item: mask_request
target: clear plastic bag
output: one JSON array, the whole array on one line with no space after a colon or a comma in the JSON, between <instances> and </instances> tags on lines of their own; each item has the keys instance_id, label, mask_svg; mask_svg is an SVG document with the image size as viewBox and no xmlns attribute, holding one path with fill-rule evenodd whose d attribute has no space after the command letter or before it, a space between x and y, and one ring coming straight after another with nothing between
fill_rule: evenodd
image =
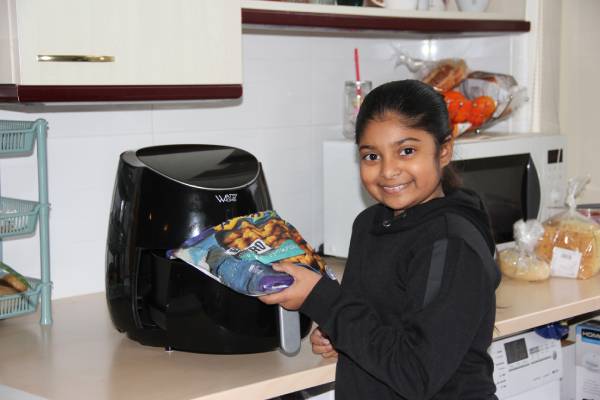
<instances>
[{"instance_id":1,"label":"clear plastic bag","mask_svg":"<svg viewBox=\"0 0 600 400\"><path fill-rule=\"evenodd\" d=\"M205 230L195 237L188 240L179 248L167 251L168 258L179 258L207 275L239 293L255 296L278 292L293 284L293 278L288 274L273 270L271 263L282 261L287 261L323 274L335 279L321 258L303 238L293 226L281 218L273 211L269 210L231 219Z\"/></svg>"},{"instance_id":2,"label":"clear plastic bag","mask_svg":"<svg viewBox=\"0 0 600 400\"><path fill-rule=\"evenodd\" d=\"M428 61L410 57L407 53L397 49L396 60L396 66L404 66L414 74L415 78L429 84L444 95L453 129L452 136L456 137L468 132L478 132L489 128L511 116L513 112L522 106L528 99L526 88L518 85L517 81L511 75L482 71L470 71L464 59L453 58L436 61Z\"/></svg>"},{"instance_id":3,"label":"clear plastic bag","mask_svg":"<svg viewBox=\"0 0 600 400\"><path fill-rule=\"evenodd\" d=\"M470 127L466 131L479 130L484 130L506 119L516 110L528 101L527 91L525 87L519 86L516 80L510 75L481 71L473 71L461 82L459 90L469 99L486 98L494 99L495 107L492 114L487 116L485 120L477 120L477 115L474 117Z\"/></svg>"},{"instance_id":4,"label":"clear plastic bag","mask_svg":"<svg viewBox=\"0 0 600 400\"><path fill-rule=\"evenodd\" d=\"M429 61L413 58L404 52L398 51L396 57L396 66L403 65L410 71L415 74L416 78L424 82L429 84L437 90L441 92L445 92L450 90L459 85L461 81L467 77L468 69L466 62L460 58L454 58L444 59L437 61Z\"/></svg>"},{"instance_id":5,"label":"clear plastic bag","mask_svg":"<svg viewBox=\"0 0 600 400\"><path fill-rule=\"evenodd\" d=\"M550 278L550 265L543 259L537 256L534 249L539 239L544 234L544 229L541 223L536 220L527 220L529 221L518 220L513 226L516 247L505 249L499 252L499 266L503 274L511 278L528 281L541 281Z\"/></svg>"},{"instance_id":6,"label":"clear plastic bag","mask_svg":"<svg viewBox=\"0 0 600 400\"><path fill-rule=\"evenodd\" d=\"M568 209L553 216L543 222L544 234L539 240L536 247L536 254L550 263L551 267L551 275L556 276L583 279L589 278L600 272L600 225L591 219L584 216L576 210L576 204L575 199L583 190L590 178L586 176L569 180L567 191L566 202Z\"/></svg>"}]
</instances>

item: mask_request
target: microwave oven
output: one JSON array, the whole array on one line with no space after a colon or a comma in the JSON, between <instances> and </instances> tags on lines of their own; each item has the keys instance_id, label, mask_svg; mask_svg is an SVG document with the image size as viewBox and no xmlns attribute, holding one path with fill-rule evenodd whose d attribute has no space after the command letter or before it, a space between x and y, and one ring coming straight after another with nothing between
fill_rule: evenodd
<instances>
[{"instance_id":1,"label":"microwave oven","mask_svg":"<svg viewBox=\"0 0 600 400\"><path fill-rule=\"evenodd\" d=\"M452 163L462 179L463 186L474 190L479 193L488 210L496 243L501 244L513 241L513 223L520 219L538 219L542 221L549 217L555 207L563 206L566 186L565 153L566 141L563 136L556 134L483 134L456 139ZM324 141L323 146L323 189L324 195L323 224L323 254L347 258L352 224L356 216L374 202L360 184L358 152L354 142L346 139Z\"/></svg>"}]
</instances>

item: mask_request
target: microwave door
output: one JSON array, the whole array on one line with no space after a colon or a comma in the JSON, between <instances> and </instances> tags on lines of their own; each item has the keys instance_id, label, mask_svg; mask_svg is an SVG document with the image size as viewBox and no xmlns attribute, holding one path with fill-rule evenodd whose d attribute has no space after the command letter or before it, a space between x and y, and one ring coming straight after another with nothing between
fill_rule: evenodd
<instances>
[{"instance_id":1,"label":"microwave door","mask_svg":"<svg viewBox=\"0 0 600 400\"><path fill-rule=\"evenodd\" d=\"M524 214L524 220L533 219L537 218L539 212L541 200L541 194L540 183L535 165L530 155L526 166L522 182L523 186L521 191L522 195L522 203L525 207Z\"/></svg>"},{"instance_id":2,"label":"microwave door","mask_svg":"<svg viewBox=\"0 0 600 400\"><path fill-rule=\"evenodd\" d=\"M501 243L513 241L513 223L520 219L536 218L539 210L540 194L539 180L537 176L537 171L529 153L461 160L453 161L453 164L460 175L464 186L478 192L487 208L494 237L497 243Z\"/></svg>"}]
</instances>

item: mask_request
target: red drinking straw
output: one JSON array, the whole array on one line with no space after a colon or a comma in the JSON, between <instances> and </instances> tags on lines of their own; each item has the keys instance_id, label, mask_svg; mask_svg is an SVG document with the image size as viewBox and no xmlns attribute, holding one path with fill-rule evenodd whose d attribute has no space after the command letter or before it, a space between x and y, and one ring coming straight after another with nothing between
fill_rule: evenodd
<instances>
[{"instance_id":1,"label":"red drinking straw","mask_svg":"<svg viewBox=\"0 0 600 400\"><path fill-rule=\"evenodd\" d=\"M359 53L357 48L355 48L354 51L354 58L355 68L356 80L357 84L356 85L356 90L357 96L361 96L361 88L359 83L358 82L360 82L360 76L359 57Z\"/></svg>"}]
</instances>

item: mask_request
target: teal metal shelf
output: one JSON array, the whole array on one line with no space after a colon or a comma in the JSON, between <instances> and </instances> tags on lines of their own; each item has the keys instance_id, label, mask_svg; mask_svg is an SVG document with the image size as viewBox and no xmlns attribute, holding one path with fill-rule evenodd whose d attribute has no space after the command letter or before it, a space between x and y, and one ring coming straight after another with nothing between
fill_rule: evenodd
<instances>
[{"instance_id":1,"label":"teal metal shelf","mask_svg":"<svg viewBox=\"0 0 600 400\"><path fill-rule=\"evenodd\" d=\"M0 296L0 319L35 312L39 298L41 305L40 325L52 325L51 304L51 295L52 283L50 277L49 232L49 215L47 157L47 121L43 119L38 119L34 121L20 121L0 120L0 157L9 156L27 156L33 152L34 146L37 140L38 202L7 197L0 197L0 261L2 257L2 240L6 238L21 236L34 233L39 220L40 270L40 279L34 278L27 278L32 288L24 292L10 295Z\"/></svg>"}]
</instances>

